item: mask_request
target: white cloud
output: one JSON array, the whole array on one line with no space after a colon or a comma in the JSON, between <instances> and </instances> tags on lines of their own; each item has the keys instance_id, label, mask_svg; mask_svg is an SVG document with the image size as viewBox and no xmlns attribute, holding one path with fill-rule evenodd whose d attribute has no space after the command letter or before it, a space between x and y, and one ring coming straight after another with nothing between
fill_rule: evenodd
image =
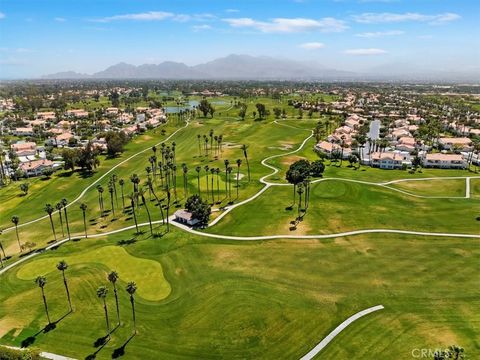
<instances>
[{"instance_id":1,"label":"white cloud","mask_svg":"<svg viewBox=\"0 0 480 360\"><path fill-rule=\"evenodd\" d=\"M148 12L142 13L137 13L118 15L107 17L102 18L93 20L99 22L106 22L126 20L141 21L159 21L174 17L174 14L169 12L155 11Z\"/></svg>"},{"instance_id":2,"label":"white cloud","mask_svg":"<svg viewBox=\"0 0 480 360\"><path fill-rule=\"evenodd\" d=\"M237 13L240 11L237 9L229 8L231 9L226 9L225 12L228 13Z\"/></svg>"},{"instance_id":3,"label":"white cloud","mask_svg":"<svg viewBox=\"0 0 480 360\"><path fill-rule=\"evenodd\" d=\"M365 49L349 49L344 51L345 54L352 55L366 56L373 55L380 55L385 54L388 52L386 50L374 48L369 48Z\"/></svg>"},{"instance_id":4,"label":"white cloud","mask_svg":"<svg viewBox=\"0 0 480 360\"><path fill-rule=\"evenodd\" d=\"M369 38L374 38L388 36L393 36L402 35L406 33L403 31L397 30L394 30L390 31L386 31L370 32L358 33L354 35L358 37Z\"/></svg>"},{"instance_id":5,"label":"white cloud","mask_svg":"<svg viewBox=\"0 0 480 360\"><path fill-rule=\"evenodd\" d=\"M55 17L54 20L58 22L66 22L66 19L62 17Z\"/></svg>"},{"instance_id":6,"label":"white cloud","mask_svg":"<svg viewBox=\"0 0 480 360\"><path fill-rule=\"evenodd\" d=\"M202 31L205 30L209 30L213 28L211 26L206 24L201 24L203 25L196 25L192 26L193 31L196 32Z\"/></svg>"},{"instance_id":7,"label":"white cloud","mask_svg":"<svg viewBox=\"0 0 480 360\"><path fill-rule=\"evenodd\" d=\"M2 12L0 12L0 19L2 19L6 17L6 15Z\"/></svg>"},{"instance_id":8,"label":"white cloud","mask_svg":"<svg viewBox=\"0 0 480 360\"><path fill-rule=\"evenodd\" d=\"M455 20L460 19L460 15L453 13L445 13L433 15L429 15L417 13L365 13L353 16L353 18L356 22L368 24L379 23L386 23L405 22L409 21L420 22L427 22L431 24L440 24L450 22Z\"/></svg>"},{"instance_id":9,"label":"white cloud","mask_svg":"<svg viewBox=\"0 0 480 360\"><path fill-rule=\"evenodd\" d=\"M323 48L326 46L322 43L318 42L311 42L307 43L304 43L299 45L299 47L308 50L314 50Z\"/></svg>"},{"instance_id":10,"label":"white cloud","mask_svg":"<svg viewBox=\"0 0 480 360\"><path fill-rule=\"evenodd\" d=\"M231 26L237 28L251 28L266 33L292 33L310 31L333 32L341 32L348 28L344 21L328 17L330 18L323 18L318 20L303 18L275 18L270 21L258 21L251 18L236 18L222 19Z\"/></svg>"}]
</instances>

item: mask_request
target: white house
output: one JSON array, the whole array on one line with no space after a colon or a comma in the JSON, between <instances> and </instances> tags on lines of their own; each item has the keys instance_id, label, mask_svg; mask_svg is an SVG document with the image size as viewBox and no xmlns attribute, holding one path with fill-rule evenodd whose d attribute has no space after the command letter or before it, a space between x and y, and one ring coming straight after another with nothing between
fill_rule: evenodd
<instances>
[{"instance_id":1,"label":"white house","mask_svg":"<svg viewBox=\"0 0 480 360\"><path fill-rule=\"evenodd\" d=\"M467 165L466 162L461 154L448 154L437 153L433 154L427 154L424 159L423 164L424 167L439 168L460 169L464 169Z\"/></svg>"},{"instance_id":2,"label":"white house","mask_svg":"<svg viewBox=\"0 0 480 360\"><path fill-rule=\"evenodd\" d=\"M193 226L199 223L199 220L194 218L191 212L184 210L178 210L174 213L175 219L175 220L183 224L190 225L188 226Z\"/></svg>"},{"instance_id":3,"label":"white house","mask_svg":"<svg viewBox=\"0 0 480 360\"><path fill-rule=\"evenodd\" d=\"M371 153L370 159L371 159L370 166L385 169L402 169L402 166L411 164L410 157L407 153L394 152L390 152L375 152Z\"/></svg>"}]
</instances>

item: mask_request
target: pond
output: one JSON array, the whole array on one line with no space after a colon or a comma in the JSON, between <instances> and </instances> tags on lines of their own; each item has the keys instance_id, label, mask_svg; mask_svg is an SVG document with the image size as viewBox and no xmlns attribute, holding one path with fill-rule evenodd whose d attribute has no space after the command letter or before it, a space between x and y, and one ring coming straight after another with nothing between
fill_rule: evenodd
<instances>
[{"instance_id":1,"label":"pond","mask_svg":"<svg viewBox=\"0 0 480 360\"><path fill-rule=\"evenodd\" d=\"M190 100L189 102L188 100L188 105L176 106L167 106L164 108L166 113L177 113L181 111L182 110L190 110L192 109L199 104L199 102L195 100Z\"/></svg>"}]
</instances>

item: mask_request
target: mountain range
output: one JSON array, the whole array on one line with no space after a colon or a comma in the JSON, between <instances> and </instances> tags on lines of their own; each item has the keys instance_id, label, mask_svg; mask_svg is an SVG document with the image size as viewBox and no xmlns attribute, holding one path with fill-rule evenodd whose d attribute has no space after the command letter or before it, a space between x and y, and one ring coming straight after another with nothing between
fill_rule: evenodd
<instances>
[{"instance_id":1,"label":"mountain range","mask_svg":"<svg viewBox=\"0 0 480 360\"><path fill-rule=\"evenodd\" d=\"M183 63L168 61L157 64L145 64L137 66L122 62L92 74L84 74L71 71L60 72L43 76L42 79L166 79L179 80L183 79L202 80L315 80L338 81L388 80L400 81L405 80L442 81L463 81L467 82L480 81L480 71L434 71L430 69L407 69L397 64L387 64L363 73L358 73L328 68L313 62L305 62L261 56L257 57L246 55L231 55L216 59L199 65L189 66Z\"/></svg>"}]
</instances>

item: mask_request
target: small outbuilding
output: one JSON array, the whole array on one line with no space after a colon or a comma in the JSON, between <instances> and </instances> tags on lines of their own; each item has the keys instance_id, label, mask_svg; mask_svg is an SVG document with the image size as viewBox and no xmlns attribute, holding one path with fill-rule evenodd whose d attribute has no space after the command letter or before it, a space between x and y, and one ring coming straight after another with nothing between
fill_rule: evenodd
<instances>
[{"instance_id":1,"label":"small outbuilding","mask_svg":"<svg viewBox=\"0 0 480 360\"><path fill-rule=\"evenodd\" d=\"M174 213L175 219L176 221L190 226L194 226L199 223L199 219L194 218L192 213L186 210L178 210Z\"/></svg>"}]
</instances>

